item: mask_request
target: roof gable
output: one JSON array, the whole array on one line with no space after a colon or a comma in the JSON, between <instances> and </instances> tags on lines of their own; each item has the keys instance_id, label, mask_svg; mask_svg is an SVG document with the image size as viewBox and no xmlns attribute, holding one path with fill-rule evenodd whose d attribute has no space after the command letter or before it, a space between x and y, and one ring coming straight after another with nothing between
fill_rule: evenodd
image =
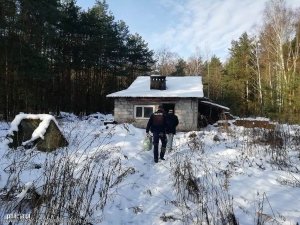
<instances>
[{"instance_id":1,"label":"roof gable","mask_svg":"<svg viewBox=\"0 0 300 225\"><path fill-rule=\"evenodd\" d=\"M150 89L150 76L139 76L127 89L107 95L107 97L177 97L181 98L190 97L195 97L200 98L204 97L203 93L202 76L184 76L180 77L176 76L177 77L166 76L166 90L160 90Z\"/></svg>"}]
</instances>

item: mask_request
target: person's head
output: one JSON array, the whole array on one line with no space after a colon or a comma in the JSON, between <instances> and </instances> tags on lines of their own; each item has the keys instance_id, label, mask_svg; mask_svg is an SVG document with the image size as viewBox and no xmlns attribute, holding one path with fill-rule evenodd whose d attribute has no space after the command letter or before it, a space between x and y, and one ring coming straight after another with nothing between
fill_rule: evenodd
<instances>
[{"instance_id":1,"label":"person's head","mask_svg":"<svg viewBox=\"0 0 300 225\"><path fill-rule=\"evenodd\" d=\"M174 112L173 109L169 109L168 113L171 114L175 113Z\"/></svg>"}]
</instances>

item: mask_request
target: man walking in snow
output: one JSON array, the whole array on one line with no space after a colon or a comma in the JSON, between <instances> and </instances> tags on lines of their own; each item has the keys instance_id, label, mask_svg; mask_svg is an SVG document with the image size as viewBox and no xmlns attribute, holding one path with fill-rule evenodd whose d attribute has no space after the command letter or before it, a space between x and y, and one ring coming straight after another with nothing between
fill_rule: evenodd
<instances>
[{"instance_id":1,"label":"man walking in snow","mask_svg":"<svg viewBox=\"0 0 300 225\"><path fill-rule=\"evenodd\" d=\"M174 112L171 108L168 112L168 114L166 116L166 125L167 125L166 129L167 143L166 148L169 152L170 151L172 150L173 142L173 138L176 133L176 128L179 123L178 118L174 113Z\"/></svg>"},{"instance_id":2,"label":"man walking in snow","mask_svg":"<svg viewBox=\"0 0 300 225\"><path fill-rule=\"evenodd\" d=\"M159 140L160 138L161 144L160 159L165 161L164 157L166 149L166 145L167 141L166 136L166 116L164 112L163 108L160 104L157 111L151 115L148 121L146 129L146 133L149 134L149 130L153 133L154 157L154 162L157 163L158 161L158 150Z\"/></svg>"}]
</instances>

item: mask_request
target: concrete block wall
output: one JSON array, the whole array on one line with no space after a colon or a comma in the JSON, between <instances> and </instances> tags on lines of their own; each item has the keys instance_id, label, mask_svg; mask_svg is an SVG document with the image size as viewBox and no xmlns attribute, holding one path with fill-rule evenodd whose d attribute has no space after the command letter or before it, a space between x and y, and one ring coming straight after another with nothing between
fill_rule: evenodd
<instances>
[{"instance_id":1,"label":"concrete block wall","mask_svg":"<svg viewBox=\"0 0 300 225\"><path fill-rule=\"evenodd\" d=\"M178 131L188 131L197 130L197 123L198 105L198 101L193 99L182 99L177 102L176 101L175 109L175 113L178 117L179 121L179 124L177 128Z\"/></svg>"},{"instance_id":2,"label":"concrete block wall","mask_svg":"<svg viewBox=\"0 0 300 225\"><path fill-rule=\"evenodd\" d=\"M121 98L119 99L115 99L114 105L115 103L114 110L114 119L119 123L131 123L135 126L139 128L146 128L148 120L149 119L138 119L134 118L134 106L139 104L146 105L138 102L138 101L126 99L125 98ZM151 104L154 105L156 104Z\"/></svg>"},{"instance_id":3,"label":"concrete block wall","mask_svg":"<svg viewBox=\"0 0 300 225\"><path fill-rule=\"evenodd\" d=\"M114 100L114 119L119 123L132 122L132 121L134 118L134 108L131 102L130 102L124 98L119 98Z\"/></svg>"},{"instance_id":4,"label":"concrete block wall","mask_svg":"<svg viewBox=\"0 0 300 225\"><path fill-rule=\"evenodd\" d=\"M198 107L198 103L197 99L180 99L175 102L175 113L178 117L179 121L179 124L177 128L178 131L188 131L197 130L197 121ZM146 128L147 123L149 119L134 119L134 105L139 105L137 104L145 105L145 103L140 103L135 99L129 100L124 98L115 99L114 116L115 120L119 123L124 123L126 122L131 123L137 127L142 128ZM158 105L164 103L159 101L155 102L148 103L154 105Z\"/></svg>"}]
</instances>

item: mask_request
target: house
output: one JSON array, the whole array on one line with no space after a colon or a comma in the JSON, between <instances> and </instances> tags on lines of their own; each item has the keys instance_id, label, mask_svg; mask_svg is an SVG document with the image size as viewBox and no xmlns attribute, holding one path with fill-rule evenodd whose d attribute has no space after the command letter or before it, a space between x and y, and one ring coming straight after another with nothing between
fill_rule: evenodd
<instances>
[{"instance_id":1,"label":"house","mask_svg":"<svg viewBox=\"0 0 300 225\"><path fill-rule=\"evenodd\" d=\"M215 104L209 104L209 100L205 98L203 93L202 76L178 76L174 77L170 76L150 75L152 76L139 76L127 89L107 95L108 98L114 98L114 115L115 121L119 123L128 122L133 123L136 127L145 128L151 114L156 111L159 105L163 106L166 112L170 109L173 109L179 120L178 131L187 131L196 130L204 125L200 123L203 118L199 115L203 115L205 119L209 121L211 112L215 112L214 115L224 111L228 111L229 109L225 107L219 107Z\"/></svg>"}]
</instances>

